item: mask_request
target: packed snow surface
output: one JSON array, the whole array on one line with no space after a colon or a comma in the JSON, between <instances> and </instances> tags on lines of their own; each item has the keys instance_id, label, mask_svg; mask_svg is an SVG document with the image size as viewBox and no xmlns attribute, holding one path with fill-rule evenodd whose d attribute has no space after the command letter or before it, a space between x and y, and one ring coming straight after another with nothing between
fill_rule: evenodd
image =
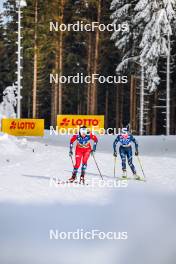
<instances>
[{"instance_id":1,"label":"packed snow surface","mask_svg":"<svg viewBox=\"0 0 176 264\"><path fill-rule=\"evenodd\" d=\"M126 188L121 184L108 187L108 183L114 183L113 169L114 165L114 159L112 155L112 144L115 137L111 136L100 137L96 157L105 181L102 183L92 156L90 158L87 173L87 180L88 186L79 185L75 186L59 185L55 184L55 180L65 180L71 176L72 164L68 155L69 137L49 136L47 131L45 137L37 139L16 138L5 135L0 135L0 144L1 154L0 165L1 169L0 174L0 217L1 221L0 230L0 263L5 264L32 264L64 263L73 264L90 263L113 264L117 263L124 264L175 264L175 258L176 230L175 226L176 208L175 202L176 198L176 142L175 137L136 137L139 143L140 157L148 182L129 181ZM61 231L75 231L80 228L88 231L96 229L106 232L110 231L123 232L128 232L128 239L115 241L103 240L49 240L49 229L57 229ZM116 167L116 177L121 176L121 162L118 156ZM134 161L137 168L138 174L143 176L137 159L135 156ZM132 176L129 168L128 175Z\"/></svg>"}]
</instances>

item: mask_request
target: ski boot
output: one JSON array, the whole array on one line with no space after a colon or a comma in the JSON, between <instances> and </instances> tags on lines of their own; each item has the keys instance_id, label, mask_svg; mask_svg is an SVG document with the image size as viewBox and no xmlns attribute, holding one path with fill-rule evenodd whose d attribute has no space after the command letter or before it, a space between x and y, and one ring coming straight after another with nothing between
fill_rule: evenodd
<instances>
[{"instance_id":1,"label":"ski boot","mask_svg":"<svg viewBox=\"0 0 176 264\"><path fill-rule=\"evenodd\" d=\"M133 175L135 180L141 180L140 176L138 176L135 172Z\"/></svg>"},{"instance_id":2,"label":"ski boot","mask_svg":"<svg viewBox=\"0 0 176 264\"><path fill-rule=\"evenodd\" d=\"M127 171L125 170L123 170L122 177L123 179L127 179Z\"/></svg>"},{"instance_id":3,"label":"ski boot","mask_svg":"<svg viewBox=\"0 0 176 264\"><path fill-rule=\"evenodd\" d=\"M85 184L85 172L82 172L80 178L80 182L78 183L82 184L80 183Z\"/></svg>"},{"instance_id":4,"label":"ski boot","mask_svg":"<svg viewBox=\"0 0 176 264\"><path fill-rule=\"evenodd\" d=\"M75 172L73 172L72 176L68 181L71 183L75 182L75 181L77 178L77 173Z\"/></svg>"}]
</instances>

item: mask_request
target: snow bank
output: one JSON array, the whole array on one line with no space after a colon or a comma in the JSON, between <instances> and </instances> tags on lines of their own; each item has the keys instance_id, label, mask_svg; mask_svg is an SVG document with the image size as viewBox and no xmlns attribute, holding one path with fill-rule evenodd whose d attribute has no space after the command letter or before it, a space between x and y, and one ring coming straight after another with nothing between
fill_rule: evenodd
<instances>
[{"instance_id":1,"label":"snow bank","mask_svg":"<svg viewBox=\"0 0 176 264\"><path fill-rule=\"evenodd\" d=\"M18 145L18 140L14 137L10 136L6 134L0 134L0 143L1 157L4 156L8 157L9 155L12 156L20 155L21 153L21 151Z\"/></svg>"}]
</instances>

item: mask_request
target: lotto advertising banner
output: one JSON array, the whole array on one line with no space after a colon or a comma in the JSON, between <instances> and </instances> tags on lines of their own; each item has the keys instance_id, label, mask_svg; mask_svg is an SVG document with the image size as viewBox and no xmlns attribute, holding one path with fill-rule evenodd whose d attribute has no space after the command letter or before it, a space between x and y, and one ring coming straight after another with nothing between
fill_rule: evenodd
<instances>
[{"instance_id":1,"label":"lotto advertising banner","mask_svg":"<svg viewBox=\"0 0 176 264\"><path fill-rule=\"evenodd\" d=\"M80 127L81 126L85 126L91 130L93 128L98 132L99 129L104 129L104 116L102 115L58 115L57 118L57 125L59 130L65 130L68 132L74 131L72 130Z\"/></svg>"},{"instance_id":2,"label":"lotto advertising banner","mask_svg":"<svg viewBox=\"0 0 176 264\"><path fill-rule=\"evenodd\" d=\"M2 119L2 132L10 135L17 136L44 136L44 120L42 119Z\"/></svg>"}]
</instances>

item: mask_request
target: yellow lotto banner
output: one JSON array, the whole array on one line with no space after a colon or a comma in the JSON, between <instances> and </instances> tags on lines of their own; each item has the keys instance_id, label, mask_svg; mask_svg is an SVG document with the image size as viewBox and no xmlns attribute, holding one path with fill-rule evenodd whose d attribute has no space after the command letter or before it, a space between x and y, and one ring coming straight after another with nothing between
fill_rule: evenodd
<instances>
[{"instance_id":1,"label":"yellow lotto banner","mask_svg":"<svg viewBox=\"0 0 176 264\"><path fill-rule=\"evenodd\" d=\"M17 136L44 136L44 119L2 119L2 132L10 135Z\"/></svg>"},{"instance_id":2,"label":"yellow lotto banner","mask_svg":"<svg viewBox=\"0 0 176 264\"><path fill-rule=\"evenodd\" d=\"M99 129L104 129L104 116L102 115L58 115L57 118L57 126L59 130L64 129L67 131L71 132L71 130L78 128L81 126L85 126L91 130L92 130L92 128L98 132Z\"/></svg>"}]
</instances>

